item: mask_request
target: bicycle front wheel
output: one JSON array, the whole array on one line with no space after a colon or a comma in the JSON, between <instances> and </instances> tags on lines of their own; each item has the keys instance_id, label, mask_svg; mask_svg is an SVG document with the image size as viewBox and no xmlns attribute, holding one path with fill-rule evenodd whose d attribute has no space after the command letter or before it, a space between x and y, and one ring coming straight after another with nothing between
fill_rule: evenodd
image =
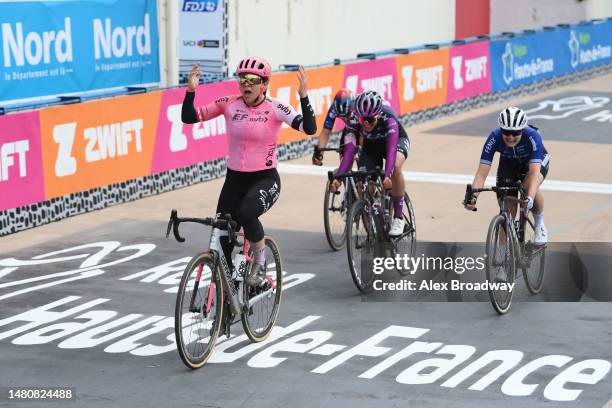
<instances>
[{"instance_id":1,"label":"bicycle front wheel","mask_svg":"<svg viewBox=\"0 0 612 408\"><path fill-rule=\"evenodd\" d=\"M531 211L529 211L525 223L525 236L524 253L525 263L522 269L524 280L529 291L534 295L540 293L543 287L545 267L545 253L546 245L534 245L535 231L535 225Z\"/></svg>"},{"instance_id":2,"label":"bicycle front wheel","mask_svg":"<svg viewBox=\"0 0 612 408\"><path fill-rule=\"evenodd\" d=\"M344 247L346 239L346 219L348 211L348 204L346 201L348 197L346 193L346 187L343 182L335 194L329 191L330 182L328 181L326 185L324 197L324 225L326 238L331 248L335 251L339 251Z\"/></svg>"},{"instance_id":3,"label":"bicycle front wheel","mask_svg":"<svg viewBox=\"0 0 612 408\"><path fill-rule=\"evenodd\" d=\"M277 319L280 307L283 284L282 279L282 261L278 245L272 237L265 236L265 251L266 283L260 287L250 287L244 284L245 296L244 296L248 310L244 311L241 317L243 327L245 332L251 341L256 342L260 342L266 339L271 332Z\"/></svg>"},{"instance_id":4,"label":"bicycle front wheel","mask_svg":"<svg viewBox=\"0 0 612 408\"><path fill-rule=\"evenodd\" d=\"M510 232L505 229L505 218L499 214L491 221L487 235L486 250L486 277L489 284L488 292L492 305L496 312L503 315L509 311L511 304L513 293L513 289L515 281L516 273L514 252Z\"/></svg>"},{"instance_id":5,"label":"bicycle front wheel","mask_svg":"<svg viewBox=\"0 0 612 408\"><path fill-rule=\"evenodd\" d=\"M202 367L211 355L218 336L222 321L223 287L218 270L216 270L213 256L208 253L202 253L191 259L184 272L179 287L176 301L175 314L175 337L178 351L181 358L187 367L194 369Z\"/></svg>"},{"instance_id":6,"label":"bicycle front wheel","mask_svg":"<svg viewBox=\"0 0 612 408\"><path fill-rule=\"evenodd\" d=\"M396 253L402 257L405 255L411 258L415 257L417 240L416 233L416 220L412 203L407 193L404 194L403 217L405 222L403 234L398 237L391 238L396 249ZM409 275L411 270L399 268L398 272L403 276ZM391 205L391 206L393 210L393 205Z\"/></svg>"},{"instance_id":7,"label":"bicycle front wheel","mask_svg":"<svg viewBox=\"0 0 612 408\"><path fill-rule=\"evenodd\" d=\"M376 240L373 228L373 221L369 216L364 200L357 200L352 205L349 211L347 223L347 250L348 262L351 276L356 287L363 293L367 293L371 291L374 280L374 275L372 269L367 267L368 261L373 259Z\"/></svg>"}]
</instances>

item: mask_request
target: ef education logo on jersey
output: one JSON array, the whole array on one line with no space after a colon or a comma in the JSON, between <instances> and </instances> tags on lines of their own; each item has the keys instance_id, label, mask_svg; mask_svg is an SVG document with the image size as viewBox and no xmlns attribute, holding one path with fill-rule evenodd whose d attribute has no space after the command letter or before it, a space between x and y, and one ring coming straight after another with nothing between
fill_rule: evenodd
<instances>
[{"instance_id":1,"label":"ef education logo on jersey","mask_svg":"<svg viewBox=\"0 0 612 408\"><path fill-rule=\"evenodd\" d=\"M248 118L248 114L240 113L235 113L233 117L232 116L232 121L237 122L243 121L247 119Z\"/></svg>"},{"instance_id":2,"label":"ef education logo on jersey","mask_svg":"<svg viewBox=\"0 0 612 408\"><path fill-rule=\"evenodd\" d=\"M183 5L182 12L216 12L218 4L218 0L184 0Z\"/></svg>"}]
</instances>

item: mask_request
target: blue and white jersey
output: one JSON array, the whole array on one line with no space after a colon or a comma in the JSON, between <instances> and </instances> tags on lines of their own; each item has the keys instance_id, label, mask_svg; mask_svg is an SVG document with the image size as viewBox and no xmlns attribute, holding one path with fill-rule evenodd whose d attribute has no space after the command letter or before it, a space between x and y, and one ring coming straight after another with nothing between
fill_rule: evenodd
<instances>
[{"instance_id":1,"label":"blue and white jersey","mask_svg":"<svg viewBox=\"0 0 612 408\"><path fill-rule=\"evenodd\" d=\"M508 147L503 140L502 131L499 127L493 131L486 140L481 154L480 163L488 165L491 165L495 152L499 152L501 156L505 159L513 161L517 164L526 165L533 163L538 163L544 166L548 163L548 155L542 141L541 134L534 128L529 126L524 129L519 143L513 147Z\"/></svg>"}]
</instances>

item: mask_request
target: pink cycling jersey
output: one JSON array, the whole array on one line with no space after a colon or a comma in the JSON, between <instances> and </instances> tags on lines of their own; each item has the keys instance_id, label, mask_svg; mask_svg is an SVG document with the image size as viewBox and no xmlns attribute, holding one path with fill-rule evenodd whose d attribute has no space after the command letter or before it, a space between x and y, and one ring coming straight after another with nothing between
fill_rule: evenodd
<instances>
[{"instance_id":1,"label":"pink cycling jersey","mask_svg":"<svg viewBox=\"0 0 612 408\"><path fill-rule=\"evenodd\" d=\"M236 171L252 172L277 167L276 147L280 130L283 122L290 126L299 113L288 104L273 98L267 98L260 104L252 107L246 104L241 95L232 95L230 96L222 97L209 104L195 108L198 121L202 122L216 117L223 114L226 121L229 149L229 157L227 167ZM301 123L298 130L303 131L303 123Z\"/></svg>"}]
</instances>

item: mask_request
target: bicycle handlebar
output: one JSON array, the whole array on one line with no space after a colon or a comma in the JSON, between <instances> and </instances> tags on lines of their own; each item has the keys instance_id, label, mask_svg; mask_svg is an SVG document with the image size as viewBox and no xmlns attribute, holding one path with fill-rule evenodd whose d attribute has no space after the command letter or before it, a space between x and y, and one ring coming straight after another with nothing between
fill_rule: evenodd
<instances>
[{"instance_id":1,"label":"bicycle handlebar","mask_svg":"<svg viewBox=\"0 0 612 408\"><path fill-rule=\"evenodd\" d=\"M237 222L232 220L230 214L225 214L220 218L179 218L177 214L177 209L172 209L167 228L166 237L168 239L171 229L175 238L179 242L183 242L186 240L179 234L179 224L185 222L190 222L197 223L228 231L229 239L232 244L236 240L235 231L237 226Z\"/></svg>"},{"instance_id":2,"label":"bicycle handlebar","mask_svg":"<svg viewBox=\"0 0 612 408\"><path fill-rule=\"evenodd\" d=\"M330 151L334 151L338 153L341 153L342 151L342 147L333 148L329 147L325 147L327 148L320 148L317 150L321 152Z\"/></svg>"},{"instance_id":3,"label":"bicycle handlebar","mask_svg":"<svg viewBox=\"0 0 612 408\"><path fill-rule=\"evenodd\" d=\"M328 171L328 178L331 183L335 179L343 178L347 177L358 178L365 178L371 176L375 176L378 178L384 178L384 172L377 166L376 169L364 171L351 171L344 173L334 174L334 171Z\"/></svg>"},{"instance_id":4,"label":"bicycle handlebar","mask_svg":"<svg viewBox=\"0 0 612 408\"><path fill-rule=\"evenodd\" d=\"M493 186L488 188L483 188L473 189L471 184L466 184L466 192L465 197L463 203L464 206L472 200L474 193L487 192L485 191L501 192L518 191L522 199L522 197L527 194L525 188L520 180L516 182L516 186L504 187ZM477 211L476 207L473 211Z\"/></svg>"}]
</instances>

